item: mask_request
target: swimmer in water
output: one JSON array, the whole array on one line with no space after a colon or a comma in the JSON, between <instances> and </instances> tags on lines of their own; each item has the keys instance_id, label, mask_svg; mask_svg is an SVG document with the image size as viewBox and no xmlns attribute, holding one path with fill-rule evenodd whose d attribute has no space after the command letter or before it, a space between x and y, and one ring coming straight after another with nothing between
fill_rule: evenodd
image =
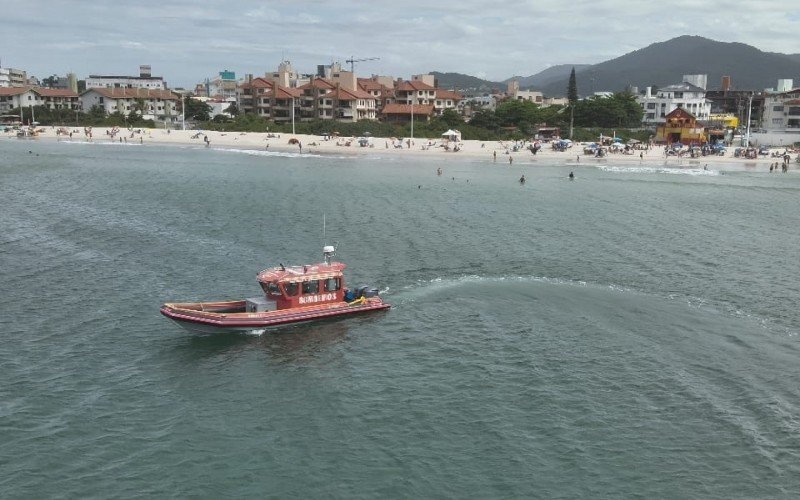
<instances>
[{"instance_id":1,"label":"swimmer in water","mask_svg":"<svg viewBox=\"0 0 800 500\"><path fill-rule=\"evenodd\" d=\"M519 180L519 183L524 185L526 181L524 174L523 174Z\"/></svg>"},{"instance_id":2,"label":"swimmer in water","mask_svg":"<svg viewBox=\"0 0 800 500\"><path fill-rule=\"evenodd\" d=\"M571 171L569 175L569 179L572 180L574 180L575 177L573 172Z\"/></svg>"}]
</instances>

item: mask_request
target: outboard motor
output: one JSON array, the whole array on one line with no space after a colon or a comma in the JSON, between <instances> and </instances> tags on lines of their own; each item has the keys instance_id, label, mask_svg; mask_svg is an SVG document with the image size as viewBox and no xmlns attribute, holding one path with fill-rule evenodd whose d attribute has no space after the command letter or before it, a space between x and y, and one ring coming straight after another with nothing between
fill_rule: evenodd
<instances>
[{"instance_id":1,"label":"outboard motor","mask_svg":"<svg viewBox=\"0 0 800 500\"><path fill-rule=\"evenodd\" d=\"M360 285L356 290L356 297L359 298L363 297L366 298L377 297L379 294L379 290L376 288L372 288L368 285Z\"/></svg>"}]
</instances>

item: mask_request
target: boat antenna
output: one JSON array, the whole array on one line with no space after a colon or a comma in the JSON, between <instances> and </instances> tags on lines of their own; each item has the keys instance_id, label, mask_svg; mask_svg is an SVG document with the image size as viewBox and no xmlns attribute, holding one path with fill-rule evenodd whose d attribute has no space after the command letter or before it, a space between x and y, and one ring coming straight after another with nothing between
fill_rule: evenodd
<instances>
[{"instance_id":1,"label":"boat antenna","mask_svg":"<svg viewBox=\"0 0 800 500\"><path fill-rule=\"evenodd\" d=\"M326 215L327 214L323 213L323 251L324 261L326 265L330 265L331 259L335 252L335 246L329 245L326 244Z\"/></svg>"}]
</instances>

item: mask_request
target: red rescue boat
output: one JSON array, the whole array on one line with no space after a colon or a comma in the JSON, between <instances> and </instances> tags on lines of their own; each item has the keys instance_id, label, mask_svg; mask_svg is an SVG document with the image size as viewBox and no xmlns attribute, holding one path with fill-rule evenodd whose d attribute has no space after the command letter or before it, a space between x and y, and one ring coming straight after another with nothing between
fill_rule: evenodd
<instances>
[{"instance_id":1,"label":"red rescue boat","mask_svg":"<svg viewBox=\"0 0 800 500\"><path fill-rule=\"evenodd\" d=\"M250 331L315 320L387 309L391 307L380 298L377 289L364 286L353 289L346 288L343 274L346 264L331 261L334 251L334 246L324 246L324 262L312 265L294 266L279 266L263 270L256 277L265 295L242 300L218 302L167 303L162 306L160 312L187 330L197 333L213 333L227 331Z\"/></svg>"}]
</instances>

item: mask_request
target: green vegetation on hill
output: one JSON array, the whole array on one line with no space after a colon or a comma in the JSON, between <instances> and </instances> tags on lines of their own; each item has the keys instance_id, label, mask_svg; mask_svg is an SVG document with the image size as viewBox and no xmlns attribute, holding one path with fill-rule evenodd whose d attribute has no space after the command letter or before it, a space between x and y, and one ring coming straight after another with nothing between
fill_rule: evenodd
<instances>
[{"instance_id":1,"label":"green vegetation on hill","mask_svg":"<svg viewBox=\"0 0 800 500\"><path fill-rule=\"evenodd\" d=\"M607 61L575 70L581 95L589 95L596 91L621 91L629 87L663 86L681 82L682 75L693 74L708 74L708 89L720 88L722 76L730 76L735 88L757 90L775 86L779 78L797 78L800 73L800 56L765 52L746 44L721 42L698 36L680 36L664 42L660 42ZM547 96L565 96L568 76L564 76L538 88Z\"/></svg>"},{"instance_id":2,"label":"green vegetation on hill","mask_svg":"<svg viewBox=\"0 0 800 500\"><path fill-rule=\"evenodd\" d=\"M434 76L439 88L448 89L454 89L465 90L465 89L489 91L493 89L505 89L505 83L499 82L493 82L469 75L458 73L444 73L435 71L430 73Z\"/></svg>"}]
</instances>

